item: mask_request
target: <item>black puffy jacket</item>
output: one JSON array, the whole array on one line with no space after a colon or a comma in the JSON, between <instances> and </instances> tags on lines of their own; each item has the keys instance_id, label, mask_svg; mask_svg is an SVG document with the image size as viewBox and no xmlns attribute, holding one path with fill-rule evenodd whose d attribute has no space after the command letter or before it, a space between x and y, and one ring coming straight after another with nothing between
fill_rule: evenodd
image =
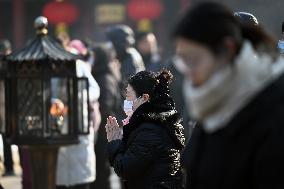
<instances>
[{"instance_id":1,"label":"black puffy jacket","mask_svg":"<svg viewBox=\"0 0 284 189\"><path fill-rule=\"evenodd\" d=\"M148 103L144 103L134 112L128 124L123 127L124 135L122 140L114 140L108 144L108 149L110 162L116 172L125 182L125 188L130 189L154 189L165 188L174 189L181 188L182 182L182 177L180 167L180 153L184 146L185 139L182 125L180 123L180 119L176 110L168 110L163 112L155 111L153 107Z\"/></svg>"}]
</instances>

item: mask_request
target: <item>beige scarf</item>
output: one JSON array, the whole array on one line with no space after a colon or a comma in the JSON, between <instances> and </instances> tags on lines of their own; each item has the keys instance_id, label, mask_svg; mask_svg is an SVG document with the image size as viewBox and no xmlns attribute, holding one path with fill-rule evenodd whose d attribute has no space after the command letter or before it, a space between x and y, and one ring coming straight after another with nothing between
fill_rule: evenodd
<instances>
[{"instance_id":1,"label":"beige scarf","mask_svg":"<svg viewBox=\"0 0 284 189\"><path fill-rule=\"evenodd\" d=\"M255 52L250 42L245 42L238 57L235 60L234 64L225 67L219 70L203 85L197 88L192 86L190 81L186 80L184 83L184 93L190 113L191 117L195 118L203 123L205 131L211 133L226 126L227 123L257 94L270 83L275 79L279 77L280 74L284 72L284 60L280 57L274 64L269 56L264 54L260 55Z\"/></svg>"}]
</instances>

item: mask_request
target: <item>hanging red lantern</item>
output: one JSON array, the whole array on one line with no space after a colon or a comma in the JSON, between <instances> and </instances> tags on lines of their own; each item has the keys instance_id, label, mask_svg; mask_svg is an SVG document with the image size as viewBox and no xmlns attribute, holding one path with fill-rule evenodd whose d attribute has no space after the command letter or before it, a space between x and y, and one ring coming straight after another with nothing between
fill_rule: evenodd
<instances>
[{"instance_id":1,"label":"hanging red lantern","mask_svg":"<svg viewBox=\"0 0 284 189\"><path fill-rule=\"evenodd\" d=\"M142 0L144 1L138 0L130 0L128 4L127 5L127 12L129 17L134 20L148 19L152 20L157 18L160 17L161 14L163 10L163 5L161 1L159 0Z\"/></svg>"},{"instance_id":2,"label":"hanging red lantern","mask_svg":"<svg viewBox=\"0 0 284 189\"><path fill-rule=\"evenodd\" d=\"M77 7L73 4L69 2L50 2L45 5L43 9L43 15L48 18L49 23L54 24L63 23L70 24L74 23L77 19L79 15L79 11Z\"/></svg>"}]
</instances>

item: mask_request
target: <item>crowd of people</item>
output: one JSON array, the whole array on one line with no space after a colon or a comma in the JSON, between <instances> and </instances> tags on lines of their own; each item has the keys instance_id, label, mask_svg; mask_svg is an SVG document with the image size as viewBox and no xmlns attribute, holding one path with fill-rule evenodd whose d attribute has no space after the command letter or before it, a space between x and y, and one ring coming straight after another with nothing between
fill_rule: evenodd
<instances>
[{"instance_id":1,"label":"crowd of people","mask_svg":"<svg viewBox=\"0 0 284 189\"><path fill-rule=\"evenodd\" d=\"M255 16L246 12L234 12L222 4L211 2L203 2L189 8L179 19L172 33L172 37L175 42L175 54L166 60L161 58L156 37L152 32L135 32L127 25L117 25L107 28L105 32L108 42L92 45L77 39L71 40L67 33L59 33L56 40L64 49L81 57L76 61L77 75L87 77L89 82L92 126L88 135L79 136L79 144L60 147L57 163L56 189L111 189L110 179L111 166L120 179L121 187L127 189L175 189L186 188L190 189L213 188L284 188L281 177L284 166L284 117L284 60L282 55L284 51L284 21L282 25L282 38L277 42L264 30ZM14 174L10 143L2 136L4 153L0 158L5 167L4 176ZM23 189L31 188L29 163L26 159L26 152L20 150L23 170ZM11 53L11 45L6 39L0 42L1 57L0 61L4 61L5 56Z\"/></svg>"}]
</instances>

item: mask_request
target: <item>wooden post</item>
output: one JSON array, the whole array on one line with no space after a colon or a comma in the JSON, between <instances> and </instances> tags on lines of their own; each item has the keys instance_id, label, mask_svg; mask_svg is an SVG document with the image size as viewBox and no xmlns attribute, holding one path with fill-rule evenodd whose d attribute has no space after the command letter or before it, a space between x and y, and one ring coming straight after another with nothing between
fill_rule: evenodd
<instances>
[{"instance_id":1,"label":"wooden post","mask_svg":"<svg viewBox=\"0 0 284 189\"><path fill-rule=\"evenodd\" d=\"M30 158L31 165L32 179L32 188L35 189L55 189L56 187L56 181L55 183L56 175L56 166L57 162L58 146L29 146Z\"/></svg>"}]
</instances>

